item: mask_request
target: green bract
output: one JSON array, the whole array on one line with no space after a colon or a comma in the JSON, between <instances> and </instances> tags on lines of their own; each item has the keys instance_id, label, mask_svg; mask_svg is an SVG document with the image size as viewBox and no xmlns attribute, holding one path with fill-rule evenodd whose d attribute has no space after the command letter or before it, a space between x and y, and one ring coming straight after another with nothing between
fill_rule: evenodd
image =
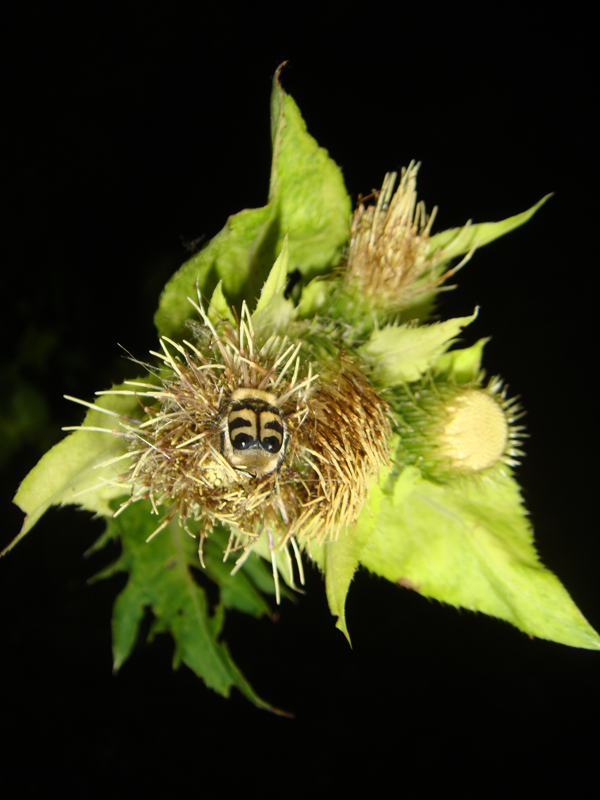
<instances>
[{"instance_id":1,"label":"green bract","mask_svg":"<svg viewBox=\"0 0 600 800\"><path fill-rule=\"evenodd\" d=\"M432 306L451 259L464 256L526 222L547 198L524 212L497 223L472 224L431 235L422 223L414 251L430 272L415 274L414 284L425 288L407 303L391 290L374 293L366 315L357 287L368 278L368 271L352 281L345 280L346 253L351 227L351 205L338 167L310 136L294 100L283 91L276 74L271 103L273 158L268 203L262 208L244 210L229 218L224 228L171 278L162 294L155 320L166 353L193 336L185 324L195 313L188 298L204 302L205 329L239 331L240 319L253 333L257 348L277 337L282 349L299 345L320 392L331 388L349 365L387 411L392 433L385 445L389 463L371 472L362 510L335 538L329 527L319 537L298 529L291 542L324 572L328 605L348 639L345 599L355 571L361 564L372 572L438 600L505 619L528 634L583 648L600 649L600 638L580 614L562 585L538 560L517 483L512 475L509 436L504 458L488 468L469 472L436 462L437 431L444 418L446 398L460 396L460 391L486 392L504 413L508 406L496 385L485 388L480 367L485 339L463 349L449 349L477 314L428 324L424 311ZM123 507L113 520L113 513L127 496L119 475L137 459L123 424L139 425L145 413L136 395L104 395L89 409L81 427L47 453L22 483L15 500L27 515L18 541L51 505L77 504L109 519L106 537L120 537L124 553L111 569L129 572L128 584L116 600L113 618L114 662L117 669L133 650L145 608L156 616L150 635L168 630L176 641L175 665L183 661L212 688L227 696L234 685L257 705L264 706L234 665L220 636L226 607L258 616L270 612L264 594L274 595L274 574L294 589L294 569L287 550L273 545L270 529L260 530L245 545L246 559L232 575L232 563L222 563L230 532L221 525L211 526L204 547L204 571L220 588L220 601L213 610L190 568L198 565L197 546L173 517L149 544L145 542L159 525L149 500ZM409 421L418 417L426 390L439 399L439 425L420 428ZM140 378L150 394L164 379L165 365L154 376ZM191 518L189 534L205 536L202 519ZM287 290L290 273L300 277L292 298ZM513 418L506 412L506 427L516 439ZM338 466L351 474L354 465L347 461ZM130 382L115 390L132 391Z\"/></svg>"}]
</instances>

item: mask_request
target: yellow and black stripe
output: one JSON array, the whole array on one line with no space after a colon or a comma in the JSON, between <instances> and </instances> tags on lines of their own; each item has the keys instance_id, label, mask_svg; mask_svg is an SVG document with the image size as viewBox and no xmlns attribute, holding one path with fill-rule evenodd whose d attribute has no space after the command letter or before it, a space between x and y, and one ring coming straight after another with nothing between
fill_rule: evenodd
<instances>
[{"instance_id":1,"label":"yellow and black stripe","mask_svg":"<svg viewBox=\"0 0 600 800\"><path fill-rule=\"evenodd\" d=\"M282 417L277 407L258 397L249 397L237 402L233 402L228 417L228 428L231 445L234 450L261 449L269 453L275 454L279 453L284 443L284 429Z\"/></svg>"}]
</instances>

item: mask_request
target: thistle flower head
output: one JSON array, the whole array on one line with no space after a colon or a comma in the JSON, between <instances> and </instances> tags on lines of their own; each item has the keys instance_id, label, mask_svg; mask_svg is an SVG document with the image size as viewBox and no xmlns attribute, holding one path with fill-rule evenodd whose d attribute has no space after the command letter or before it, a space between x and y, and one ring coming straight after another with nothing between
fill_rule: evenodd
<instances>
[{"instance_id":1,"label":"thistle flower head","mask_svg":"<svg viewBox=\"0 0 600 800\"><path fill-rule=\"evenodd\" d=\"M387 407L354 362L342 352L317 374L302 356L302 341L292 341L285 335L273 335L261 345L253 330L251 317L245 304L237 327L224 320L213 324L200 305L195 307L205 323L196 327L196 342L177 343L164 337L161 341L164 370L157 374L159 386L137 382L129 393L151 399L144 422L123 421L124 435L130 442L132 463L120 480L131 494L118 513L137 500L149 498L156 513L164 515L153 536L176 517L192 537L189 521L200 521L199 547L218 521L232 530L228 550L248 550L266 529L274 547L284 547L292 537L302 542L333 540L357 519L374 476L388 459L387 444L391 431Z\"/></svg>"},{"instance_id":2,"label":"thistle flower head","mask_svg":"<svg viewBox=\"0 0 600 800\"><path fill-rule=\"evenodd\" d=\"M437 209L428 217L423 202L416 202L416 176L420 165L412 161L408 168L403 169L397 191L393 193L397 173L388 173L385 177L382 188L376 195L376 202L373 206L360 201L353 217L346 269L346 282L350 290L354 289L371 307L382 306L391 312L396 313L413 302L417 295L430 291L441 283L448 276L436 274L434 261L428 257L428 246L430 231Z\"/></svg>"},{"instance_id":3,"label":"thistle flower head","mask_svg":"<svg viewBox=\"0 0 600 800\"><path fill-rule=\"evenodd\" d=\"M443 480L458 475L480 473L497 465L514 466L522 453L519 444L524 435L523 427L514 424L522 414L516 398L507 399L501 379L494 378L486 385L482 385L483 375L478 381L467 384L439 381L428 375L414 391L405 390L397 406L401 420L401 460L418 466L431 477Z\"/></svg>"}]
</instances>

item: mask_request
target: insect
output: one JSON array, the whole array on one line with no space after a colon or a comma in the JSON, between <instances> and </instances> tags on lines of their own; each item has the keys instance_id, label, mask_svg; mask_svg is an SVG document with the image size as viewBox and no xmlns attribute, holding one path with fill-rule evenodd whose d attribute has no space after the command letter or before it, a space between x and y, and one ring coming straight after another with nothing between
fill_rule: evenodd
<instances>
[{"instance_id":1,"label":"insect","mask_svg":"<svg viewBox=\"0 0 600 800\"><path fill-rule=\"evenodd\" d=\"M261 477L272 472L280 466L285 456L288 434L285 421L280 411L278 397L265 391L249 388L242 388L232 392L222 430L222 452L234 467L247 469L257 477Z\"/></svg>"}]
</instances>

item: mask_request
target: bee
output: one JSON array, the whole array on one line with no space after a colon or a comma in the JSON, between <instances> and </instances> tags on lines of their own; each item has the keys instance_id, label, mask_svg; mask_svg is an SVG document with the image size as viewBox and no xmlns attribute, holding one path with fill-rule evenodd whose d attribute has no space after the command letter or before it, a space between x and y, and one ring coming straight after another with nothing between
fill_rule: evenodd
<instances>
[{"instance_id":1,"label":"bee","mask_svg":"<svg viewBox=\"0 0 600 800\"><path fill-rule=\"evenodd\" d=\"M259 478L279 468L283 461L289 436L284 418L279 408L278 397L265 391L249 388L242 388L233 392L228 405L222 429L222 451L233 467L246 469Z\"/></svg>"}]
</instances>

